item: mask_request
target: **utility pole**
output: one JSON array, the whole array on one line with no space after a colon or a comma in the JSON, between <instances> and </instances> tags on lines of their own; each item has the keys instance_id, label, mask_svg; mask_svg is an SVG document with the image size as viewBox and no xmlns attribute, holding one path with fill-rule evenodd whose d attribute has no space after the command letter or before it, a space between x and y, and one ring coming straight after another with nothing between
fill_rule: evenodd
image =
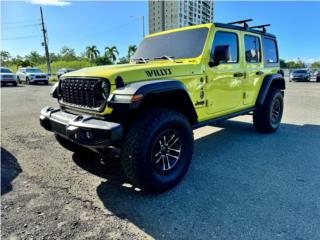
<instances>
[{"instance_id":1,"label":"utility pole","mask_svg":"<svg viewBox=\"0 0 320 240\"><path fill-rule=\"evenodd\" d=\"M44 42L43 42L45 49L46 60L48 72L48 74L51 74L51 72L50 59L48 45L48 40L47 31L44 24L43 16L42 7L40 7L41 19L42 30L43 34Z\"/></svg>"},{"instance_id":2,"label":"utility pole","mask_svg":"<svg viewBox=\"0 0 320 240\"><path fill-rule=\"evenodd\" d=\"M144 16L142 16L142 20L143 34L143 39L145 36L145 25Z\"/></svg>"}]
</instances>

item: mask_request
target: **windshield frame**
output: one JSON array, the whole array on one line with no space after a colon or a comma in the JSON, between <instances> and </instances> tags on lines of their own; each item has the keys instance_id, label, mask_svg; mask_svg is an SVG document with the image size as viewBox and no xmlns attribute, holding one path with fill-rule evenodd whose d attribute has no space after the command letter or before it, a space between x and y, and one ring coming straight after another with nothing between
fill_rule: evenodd
<instances>
[{"instance_id":1,"label":"windshield frame","mask_svg":"<svg viewBox=\"0 0 320 240\"><path fill-rule=\"evenodd\" d=\"M170 61L174 60L174 62L177 60L181 61L193 59L193 60L201 58L204 55L206 48L208 40L209 39L211 34L210 30L211 30L210 26L204 26L206 25L199 27L200 26L194 27L190 27L183 29L175 29L149 35L144 38L139 45L138 50L144 40L147 39L155 37L167 35L176 33L181 32L196 30L201 29L207 29L206 36L203 41L202 48L199 54L199 55L191 57L179 57L166 55L158 56L154 56L151 58L143 56L144 57L136 57L135 54L131 57L130 62L139 62L139 60L145 63L151 61ZM168 56L173 59L164 58Z\"/></svg>"}]
</instances>

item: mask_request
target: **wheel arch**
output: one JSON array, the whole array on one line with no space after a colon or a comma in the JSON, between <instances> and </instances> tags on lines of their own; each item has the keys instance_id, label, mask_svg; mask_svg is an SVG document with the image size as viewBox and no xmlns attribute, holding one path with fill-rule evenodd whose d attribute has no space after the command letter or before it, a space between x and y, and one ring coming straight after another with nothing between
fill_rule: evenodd
<instances>
[{"instance_id":1,"label":"wheel arch","mask_svg":"<svg viewBox=\"0 0 320 240\"><path fill-rule=\"evenodd\" d=\"M114 101L112 95L108 105L115 110L119 110L123 112L127 112L129 111L137 113L145 110L149 108L158 107L167 108L175 110L180 112L186 116L192 125L196 124L198 120L198 117L190 97L184 84L177 80L161 80L145 81L129 84L123 88L118 89L113 92L113 95L122 95L143 96L141 100L137 102L123 103L117 103Z\"/></svg>"},{"instance_id":2,"label":"wheel arch","mask_svg":"<svg viewBox=\"0 0 320 240\"><path fill-rule=\"evenodd\" d=\"M285 90L286 86L285 85L285 81L282 75L280 74L273 74L265 76L265 77L262 84L256 103L257 106L262 106L270 89L273 88L279 89L281 90Z\"/></svg>"}]
</instances>

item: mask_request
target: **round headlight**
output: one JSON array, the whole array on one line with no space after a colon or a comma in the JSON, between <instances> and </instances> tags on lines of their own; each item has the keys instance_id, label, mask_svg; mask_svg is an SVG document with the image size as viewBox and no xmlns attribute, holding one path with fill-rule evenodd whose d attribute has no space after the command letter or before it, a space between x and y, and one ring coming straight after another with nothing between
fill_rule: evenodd
<instances>
[{"instance_id":1,"label":"round headlight","mask_svg":"<svg viewBox=\"0 0 320 240\"><path fill-rule=\"evenodd\" d=\"M109 82L105 81L103 81L101 86L102 94L104 98L104 99L108 99L110 91L110 86Z\"/></svg>"}]
</instances>

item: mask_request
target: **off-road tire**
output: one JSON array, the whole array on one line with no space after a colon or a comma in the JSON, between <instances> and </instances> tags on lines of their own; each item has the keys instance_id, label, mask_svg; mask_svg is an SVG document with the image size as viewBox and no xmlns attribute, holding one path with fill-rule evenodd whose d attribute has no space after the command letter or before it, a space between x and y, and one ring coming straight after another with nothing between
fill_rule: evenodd
<instances>
[{"instance_id":1,"label":"off-road tire","mask_svg":"<svg viewBox=\"0 0 320 240\"><path fill-rule=\"evenodd\" d=\"M124 139L121 155L121 163L124 173L132 184L148 192L161 192L171 188L181 181L188 169L192 158L194 141L192 128L187 118L179 112L163 108L149 110L144 112L138 116L129 129ZM179 157L175 165L170 170L164 171L157 169L153 153L154 146L159 143L159 137L166 133L166 131L174 131L181 144L180 149ZM169 143L169 139L167 142L169 145L173 142ZM164 161L162 166L165 166Z\"/></svg>"},{"instance_id":2,"label":"off-road tire","mask_svg":"<svg viewBox=\"0 0 320 240\"><path fill-rule=\"evenodd\" d=\"M283 97L282 93L280 89L271 88L268 93L263 105L259 107L258 108L258 109L254 111L253 116L253 120L255 128L260 132L265 133L273 133L279 128L283 112Z\"/></svg>"},{"instance_id":3,"label":"off-road tire","mask_svg":"<svg viewBox=\"0 0 320 240\"><path fill-rule=\"evenodd\" d=\"M82 154L88 154L92 152L90 150L86 148L76 144L65 138L60 136L61 135L55 134L55 137L59 144L66 149L72 152Z\"/></svg>"}]
</instances>

